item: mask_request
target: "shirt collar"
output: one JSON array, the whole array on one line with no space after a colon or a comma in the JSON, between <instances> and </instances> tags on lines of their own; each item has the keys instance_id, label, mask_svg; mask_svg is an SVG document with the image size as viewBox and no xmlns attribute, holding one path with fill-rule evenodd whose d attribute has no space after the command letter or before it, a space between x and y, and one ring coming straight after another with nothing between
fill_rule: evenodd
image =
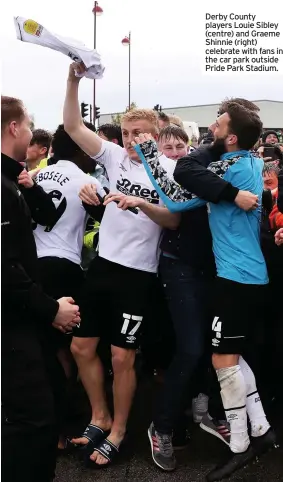
<instances>
[{"instance_id":1,"label":"shirt collar","mask_svg":"<svg viewBox=\"0 0 283 482\"><path fill-rule=\"evenodd\" d=\"M66 160L59 160L56 164L56 166L63 167L68 167L68 170L73 169L73 170L83 172L74 162Z\"/></svg>"},{"instance_id":2,"label":"shirt collar","mask_svg":"<svg viewBox=\"0 0 283 482\"><path fill-rule=\"evenodd\" d=\"M11 179L12 181L17 182L17 179L21 172L23 171L24 167L18 162L6 155L2 153L1 154L1 173L2 173Z\"/></svg>"}]
</instances>

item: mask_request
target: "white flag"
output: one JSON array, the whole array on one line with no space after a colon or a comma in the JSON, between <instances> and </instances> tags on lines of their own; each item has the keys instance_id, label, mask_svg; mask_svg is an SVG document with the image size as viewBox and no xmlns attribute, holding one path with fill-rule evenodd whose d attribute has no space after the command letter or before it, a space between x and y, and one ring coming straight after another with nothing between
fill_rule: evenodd
<instances>
[{"instance_id":1,"label":"white flag","mask_svg":"<svg viewBox=\"0 0 283 482\"><path fill-rule=\"evenodd\" d=\"M69 57L74 61L79 63L83 62L88 70L84 75L86 77L92 79L97 79L102 78L105 69L101 62L101 58L96 50L87 48L83 43L70 38L60 36L51 32L34 20L21 17L14 17L14 21L18 40L25 42L32 43L58 51Z\"/></svg>"}]
</instances>

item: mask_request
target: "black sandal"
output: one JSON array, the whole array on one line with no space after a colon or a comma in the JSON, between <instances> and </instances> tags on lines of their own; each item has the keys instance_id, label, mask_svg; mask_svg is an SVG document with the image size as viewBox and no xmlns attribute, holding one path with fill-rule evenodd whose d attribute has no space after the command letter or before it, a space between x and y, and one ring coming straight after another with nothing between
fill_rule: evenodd
<instances>
[{"instance_id":1,"label":"black sandal","mask_svg":"<svg viewBox=\"0 0 283 482\"><path fill-rule=\"evenodd\" d=\"M93 452L97 452L102 455L102 456L108 460L108 463L100 465L93 461L88 457L89 458L85 460L87 467L89 467L104 468L108 467L113 461L115 457L119 452L119 448L106 438L106 439L102 440L101 443L94 447Z\"/></svg>"},{"instance_id":2,"label":"black sandal","mask_svg":"<svg viewBox=\"0 0 283 482\"><path fill-rule=\"evenodd\" d=\"M86 428L82 435L79 437L81 438L83 437L89 440L87 444L74 444L69 438L68 441L68 446L78 450L81 451L86 452L91 454L93 451L95 446L98 444L108 436L110 432L110 430L106 431L95 425L91 424L89 424Z\"/></svg>"}]
</instances>

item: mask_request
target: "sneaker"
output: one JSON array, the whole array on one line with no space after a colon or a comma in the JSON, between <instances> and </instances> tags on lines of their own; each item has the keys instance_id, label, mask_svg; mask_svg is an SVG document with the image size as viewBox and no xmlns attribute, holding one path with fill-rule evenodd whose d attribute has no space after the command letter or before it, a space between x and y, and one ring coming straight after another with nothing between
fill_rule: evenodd
<instances>
[{"instance_id":1,"label":"sneaker","mask_svg":"<svg viewBox=\"0 0 283 482\"><path fill-rule=\"evenodd\" d=\"M148 430L148 436L151 444L152 456L153 460L158 467L165 471L173 471L176 467L176 461L173 448L171 435L157 433L152 422Z\"/></svg>"},{"instance_id":2,"label":"sneaker","mask_svg":"<svg viewBox=\"0 0 283 482\"><path fill-rule=\"evenodd\" d=\"M252 444L257 456L263 455L263 454L267 452L271 449L274 448L278 448L278 447L276 439L276 435L273 429L269 427L269 430L263 435L259 437L251 437L251 440Z\"/></svg>"},{"instance_id":3,"label":"sneaker","mask_svg":"<svg viewBox=\"0 0 283 482\"><path fill-rule=\"evenodd\" d=\"M195 423L200 423L205 414L208 412L208 402L209 398L206 394L200 393L197 397L192 400L192 405L193 419Z\"/></svg>"},{"instance_id":4,"label":"sneaker","mask_svg":"<svg viewBox=\"0 0 283 482\"><path fill-rule=\"evenodd\" d=\"M252 460L256 457L255 452L250 444L248 448L244 453L230 453L228 460L211 471L206 477L207 482L212 482L221 481L222 479L229 478L233 473L242 468Z\"/></svg>"},{"instance_id":5,"label":"sneaker","mask_svg":"<svg viewBox=\"0 0 283 482\"><path fill-rule=\"evenodd\" d=\"M200 422L200 427L205 431L215 436L221 440L227 445L229 446L230 442L230 427L228 422L223 420L218 420L214 418L213 418L209 416L211 415L207 414L203 417L201 424Z\"/></svg>"}]
</instances>

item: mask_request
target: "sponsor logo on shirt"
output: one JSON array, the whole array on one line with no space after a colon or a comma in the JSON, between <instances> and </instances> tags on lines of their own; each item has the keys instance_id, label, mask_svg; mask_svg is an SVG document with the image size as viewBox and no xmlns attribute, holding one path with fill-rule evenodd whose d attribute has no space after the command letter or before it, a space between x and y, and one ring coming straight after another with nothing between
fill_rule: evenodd
<instances>
[{"instance_id":1,"label":"sponsor logo on shirt","mask_svg":"<svg viewBox=\"0 0 283 482\"><path fill-rule=\"evenodd\" d=\"M27 34L35 36L40 37L44 27L33 20L29 19L24 22L23 27L24 30Z\"/></svg>"},{"instance_id":2,"label":"sponsor logo on shirt","mask_svg":"<svg viewBox=\"0 0 283 482\"><path fill-rule=\"evenodd\" d=\"M121 176L121 180L117 180L117 182L116 186L117 190L126 195L129 195L139 197L144 199L153 204L159 204L159 197L155 189L151 190L139 184L132 184L130 180Z\"/></svg>"}]
</instances>

